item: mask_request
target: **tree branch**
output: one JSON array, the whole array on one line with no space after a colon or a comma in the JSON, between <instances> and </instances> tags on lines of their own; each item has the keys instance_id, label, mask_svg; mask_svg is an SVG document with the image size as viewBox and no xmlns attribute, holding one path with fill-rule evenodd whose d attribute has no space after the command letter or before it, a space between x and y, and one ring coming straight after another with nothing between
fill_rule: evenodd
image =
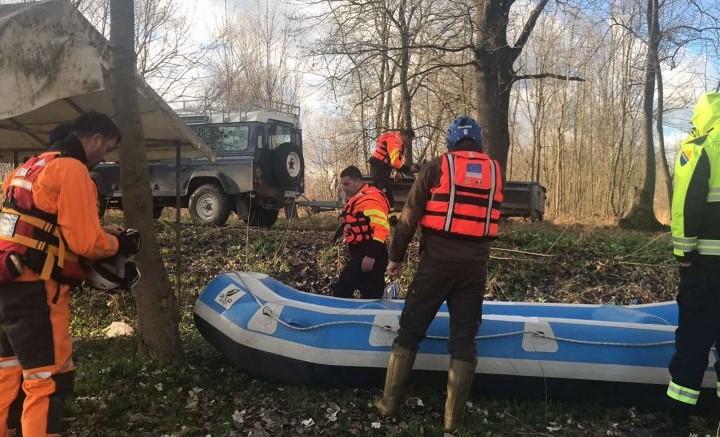
<instances>
[{"instance_id":1,"label":"tree branch","mask_svg":"<svg viewBox=\"0 0 720 437\"><path fill-rule=\"evenodd\" d=\"M541 13L549 0L541 0L532 12L528 20L525 24L521 33L515 43L515 48L522 49L527 42L534 28L538 18Z\"/></svg>"},{"instance_id":2,"label":"tree branch","mask_svg":"<svg viewBox=\"0 0 720 437\"><path fill-rule=\"evenodd\" d=\"M513 78L513 81L525 80L526 79L540 79L549 78L561 80L572 81L577 81L584 82L585 79L575 76L570 76L552 73L538 73L540 74L517 75Z\"/></svg>"}]
</instances>

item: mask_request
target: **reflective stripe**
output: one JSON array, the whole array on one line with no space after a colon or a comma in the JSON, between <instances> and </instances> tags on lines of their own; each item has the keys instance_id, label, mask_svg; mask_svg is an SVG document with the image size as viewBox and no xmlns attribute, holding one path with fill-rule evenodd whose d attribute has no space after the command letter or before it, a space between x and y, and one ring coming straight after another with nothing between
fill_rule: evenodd
<instances>
[{"instance_id":1,"label":"reflective stripe","mask_svg":"<svg viewBox=\"0 0 720 437\"><path fill-rule=\"evenodd\" d=\"M30 181L22 179L15 178L10 181L10 186L14 186L18 187L31 191L33 185Z\"/></svg>"},{"instance_id":2,"label":"reflective stripe","mask_svg":"<svg viewBox=\"0 0 720 437\"><path fill-rule=\"evenodd\" d=\"M32 380L47 379L51 377L52 373L49 371L45 371L41 372L36 372L32 373L28 372L23 372L23 376L25 380Z\"/></svg>"},{"instance_id":3,"label":"reflective stripe","mask_svg":"<svg viewBox=\"0 0 720 437\"><path fill-rule=\"evenodd\" d=\"M668 387L667 396L678 401L691 405L695 405L697 403L700 392L697 390L690 389L679 385L671 381Z\"/></svg>"},{"instance_id":4,"label":"reflective stripe","mask_svg":"<svg viewBox=\"0 0 720 437\"><path fill-rule=\"evenodd\" d=\"M0 361L0 369L4 368L8 368L12 367L19 366L19 362L17 359L13 358L14 359L9 359L4 361Z\"/></svg>"},{"instance_id":5,"label":"reflective stripe","mask_svg":"<svg viewBox=\"0 0 720 437\"><path fill-rule=\"evenodd\" d=\"M491 168L491 183L490 192L488 196L488 208L485 226L484 232L485 236L489 235L491 216L492 216L491 210L492 212L494 198L496 189L496 168L494 160L490 159L489 163Z\"/></svg>"},{"instance_id":6,"label":"reflective stripe","mask_svg":"<svg viewBox=\"0 0 720 437\"><path fill-rule=\"evenodd\" d=\"M377 217L372 216L374 217L370 217L370 222L386 228L389 229L389 223L387 220Z\"/></svg>"},{"instance_id":7,"label":"reflective stripe","mask_svg":"<svg viewBox=\"0 0 720 437\"><path fill-rule=\"evenodd\" d=\"M698 239L697 249L699 254L708 255L720 255L720 240L712 240Z\"/></svg>"},{"instance_id":8,"label":"reflective stripe","mask_svg":"<svg viewBox=\"0 0 720 437\"><path fill-rule=\"evenodd\" d=\"M692 237L688 238L684 237L673 237L672 240L674 249L680 252L688 252L696 250L698 242L697 237Z\"/></svg>"},{"instance_id":9,"label":"reflective stripe","mask_svg":"<svg viewBox=\"0 0 720 437\"><path fill-rule=\"evenodd\" d=\"M711 187L708 193L707 200L709 202L720 202L720 187Z\"/></svg>"},{"instance_id":10,"label":"reflective stripe","mask_svg":"<svg viewBox=\"0 0 720 437\"><path fill-rule=\"evenodd\" d=\"M455 192L456 188L455 183L455 171L454 158L451 153L447 153L446 155L448 162L448 168L450 184L449 203L444 226L444 231L449 232L451 226L453 210L454 210L455 196Z\"/></svg>"}]
</instances>

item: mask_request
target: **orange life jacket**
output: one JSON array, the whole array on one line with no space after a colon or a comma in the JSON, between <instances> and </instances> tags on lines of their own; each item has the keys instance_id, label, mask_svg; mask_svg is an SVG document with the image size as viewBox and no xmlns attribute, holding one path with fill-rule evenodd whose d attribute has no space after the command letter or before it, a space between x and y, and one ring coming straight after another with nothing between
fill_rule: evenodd
<instances>
[{"instance_id":1,"label":"orange life jacket","mask_svg":"<svg viewBox=\"0 0 720 437\"><path fill-rule=\"evenodd\" d=\"M393 168L399 169L403 166L404 160L404 146L402 137L400 131L388 131L379 136L376 142L376 146L373 152L372 157L387 164Z\"/></svg>"},{"instance_id":2,"label":"orange life jacket","mask_svg":"<svg viewBox=\"0 0 720 437\"><path fill-rule=\"evenodd\" d=\"M388 237L390 232L390 227L388 222L389 204L387 199L383 192L372 186L365 184L355 195L348 199L344 208L341 214L344 224L344 231L345 241L349 244L359 244L367 241L374 240L384 243Z\"/></svg>"},{"instance_id":3,"label":"orange life jacket","mask_svg":"<svg viewBox=\"0 0 720 437\"><path fill-rule=\"evenodd\" d=\"M47 280L51 278L62 284L78 285L85 279L86 273L77 255L70 252L57 224L57 215L47 213L34 207L32 188L33 184L48 163L63 155L59 152L53 152L31 157L12 175L5 193L5 201L0 213L0 283L12 282L20 273L8 260L10 256L19 257L22 265L40 274L40 279Z\"/></svg>"},{"instance_id":4,"label":"orange life jacket","mask_svg":"<svg viewBox=\"0 0 720 437\"><path fill-rule=\"evenodd\" d=\"M442 172L439 185L431 188L431 196L426 205L425 213L420 222L424 229L454 235L481 238L496 237L498 232L498 225L501 213L500 209L503 199L502 178L499 164L484 153L473 151L452 151L444 154L442 158Z\"/></svg>"}]
</instances>

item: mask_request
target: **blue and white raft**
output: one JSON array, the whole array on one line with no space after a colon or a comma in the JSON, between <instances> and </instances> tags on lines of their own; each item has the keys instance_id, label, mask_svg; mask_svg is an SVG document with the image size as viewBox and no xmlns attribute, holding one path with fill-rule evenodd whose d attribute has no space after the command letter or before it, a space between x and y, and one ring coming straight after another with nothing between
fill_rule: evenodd
<instances>
[{"instance_id":1,"label":"blue and white raft","mask_svg":"<svg viewBox=\"0 0 720 437\"><path fill-rule=\"evenodd\" d=\"M678 318L676 302L626 306L501 302L484 303L483 322L476 338L478 355L476 382L480 392L506 394L535 390L542 395L579 392L581 383L605 390L610 397L625 396L630 388L651 389L654 394L665 389L669 380L667 366L674 351L674 333ZM403 300L364 300L335 298L298 291L264 274L252 273L225 273L213 280L201 293L194 308L195 323L201 334L230 360L252 375L275 381L324 385L381 383L403 305ZM445 375L448 363L449 314L444 304L429 328L427 338L421 343L414 369L427 377L413 378L416 382L432 379L433 375ZM711 366L715 360L714 351L702 386L715 388L716 378Z\"/></svg>"}]
</instances>

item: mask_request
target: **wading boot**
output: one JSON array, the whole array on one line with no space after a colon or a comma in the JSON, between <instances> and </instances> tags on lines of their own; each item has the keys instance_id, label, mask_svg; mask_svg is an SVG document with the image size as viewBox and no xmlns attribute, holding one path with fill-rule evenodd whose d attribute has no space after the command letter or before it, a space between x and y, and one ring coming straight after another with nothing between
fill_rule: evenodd
<instances>
[{"instance_id":1,"label":"wading boot","mask_svg":"<svg viewBox=\"0 0 720 437\"><path fill-rule=\"evenodd\" d=\"M374 404L381 416L392 416L397 414L399 407L401 395L412 369L417 352L395 345L391 353L388 365L385 382L383 398L375 401Z\"/></svg>"},{"instance_id":2,"label":"wading boot","mask_svg":"<svg viewBox=\"0 0 720 437\"><path fill-rule=\"evenodd\" d=\"M448 373L447 394L444 415L444 428L446 432L450 432L454 431L462 419L465 409L465 405L469 397L472 387L476 362L469 362L451 359Z\"/></svg>"}]
</instances>

